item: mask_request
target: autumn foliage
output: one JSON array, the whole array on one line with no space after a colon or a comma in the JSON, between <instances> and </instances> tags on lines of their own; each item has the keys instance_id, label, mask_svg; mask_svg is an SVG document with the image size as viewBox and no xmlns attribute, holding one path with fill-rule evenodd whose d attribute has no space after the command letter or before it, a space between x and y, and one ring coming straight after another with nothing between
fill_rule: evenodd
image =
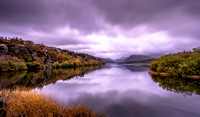
<instances>
[{"instance_id":1,"label":"autumn foliage","mask_svg":"<svg viewBox=\"0 0 200 117\"><path fill-rule=\"evenodd\" d=\"M98 58L94 57L93 56L81 53L77 53L67 50L63 50L58 48L45 46L44 44L35 44L34 42L30 41L25 41L21 39L17 38L9 38L0 37L0 48L2 52L0 55L0 62L4 62L8 60L15 62L13 63L17 63L22 62L19 64L26 63L28 69L32 67L37 66L34 68L42 68L41 66L45 67L46 66L53 65L53 67L58 68L76 67L87 66L92 66L104 64L103 61ZM7 69L5 64L4 68L0 67L0 71L4 71L1 69ZM18 69L12 69L11 71L18 71ZM5 59L8 58L10 59ZM37 65L40 64L42 65ZM9 69L7 70L10 71Z\"/></svg>"}]
</instances>

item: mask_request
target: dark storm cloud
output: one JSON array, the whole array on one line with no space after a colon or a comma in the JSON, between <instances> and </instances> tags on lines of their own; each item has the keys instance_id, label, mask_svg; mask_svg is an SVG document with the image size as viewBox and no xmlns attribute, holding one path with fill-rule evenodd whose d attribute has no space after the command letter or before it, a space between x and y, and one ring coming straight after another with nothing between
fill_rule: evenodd
<instances>
[{"instance_id":1,"label":"dark storm cloud","mask_svg":"<svg viewBox=\"0 0 200 117\"><path fill-rule=\"evenodd\" d=\"M71 45L86 44L90 44L80 39L71 37L47 37L44 39L40 38L37 40L43 40L43 43L54 46L60 46L67 45Z\"/></svg>"},{"instance_id":2,"label":"dark storm cloud","mask_svg":"<svg viewBox=\"0 0 200 117\"><path fill-rule=\"evenodd\" d=\"M40 30L45 29L42 31L48 31L53 29L51 28L61 27L67 25L71 27L72 28L76 28L86 32L89 31L94 31L101 27L98 23L98 18L94 17L95 15L95 11L92 6L91 8L90 6L90 2L83 2L79 0L74 1L68 0L56 0L58 1L50 0L1 0L0 3L0 23L3 24L23 26L29 27L29 26L38 30Z\"/></svg>"},{"instance_id":3,"label":"dark storm cloud","mask_svg":"<svg viewBox=\"0 0 200 117\"><path fill-rule=\"evenodd\" d=\"M152 31L163 30L169 31L172 34L179 34L189 36L195 36L199 37L200 35L197 30L199 30L200 24L200 0L194 0L191 1L187 0L125 0L83 0L85 1L78 0L74 1L68 0L59 0L55 1L51 0L0 0L0 24L16 25L20 26L36 28L38 30L48 31L54 29L52 28L61 27L67 25L71 27L71 28L75 28L84 32L91 32L98 31L105 28L100 21L104 19L104 23L115 25L125 29L130 29L140 25L148 25Z\"/></svg>"},{"instance_id":4,"label":"dark storm cloud","mask_svg":"<svg viewBox=\"0 0 200 117\"><path fill-rule=\"evenodd\" d=\"M96 55L121 56L132 54L141 54L152 52L160 53L161 52L180 51L186 49L190 49L199 45L200 43L199 39L200 37L200 0L0 0L0 36L9 36L11 37L16 36L24 38L26 40L31 40L55 46L74 45L81 45L81 48L88 48L86 53L96 53ZM159 36L152 35L159 33ZM85 43L86 47L82 47ZM77 30L74 33L73 30ZM102 51L106 51L103 54Z\"/></svg>"},{"instance_id":5,"label":"dark storm cloud","mask_svg":"<svg viewBox=\"0 0 200 117\"><path fill-rule=\"evenodd\" d=\"M105 18L107 22L111 23L110 24L119 26L125 29L130 29L136 26L143 25L148 25L150 30L154 31L163 30L168 31L173 34L177 34L191 36L196 36L200 37L198 30L200 29L200 1L198 0L191 0L193 1L187 0L108 0L97 0L93 1L94 4Z\"/></svg>"}]
</instances>

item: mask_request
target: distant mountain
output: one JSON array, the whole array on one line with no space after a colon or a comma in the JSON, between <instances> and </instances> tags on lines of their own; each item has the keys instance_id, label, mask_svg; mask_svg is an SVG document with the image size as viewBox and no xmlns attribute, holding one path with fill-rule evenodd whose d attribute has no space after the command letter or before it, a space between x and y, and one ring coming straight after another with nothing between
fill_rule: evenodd
<instances>
[{"instance_id":1,"label":"distant mountain","mask_svg":"<svg viewBox=\"0 0 200 117\"><path fill-rule=\"evenodd\" d=\"M154 59L162 56L166 54L151 54L147 55L133 55L126 57L124 57L114 60L110 58L102 58L100 59L107 63L123 63L121 64L126 63L131 63L129 64L134 63L149 63L154 60Z\"/></svg>"},{"instance_id":2,"label":"distant mountain","mask_svg":"<svg viewBox=\"0 0 200 117\"><path fill-rule=\"evenodd\" d=\"M149 56L143 55L132 55L130 56L123 61L125 62L134 61L145 60L150 59L154 59L154 58Z\"/></svg>"},{"instance_id":3,"label":"distant mountain","mask_svg":"<svg viewBox=\"0 0 200 117\"><path fill-rule=\"evenodd\" d=\"M115 61L110 58L99 58L102 60L106 63L114 63Z\"/></svg>"},{"instance_id":4,"label":"distant mountain","mask_svg":"<svg viewBox=\"0 0 200 117\"><path fill-rule=\"evenodd\" d=\"M154 59L149 59L137 60L129 61L121 63L122 64L126 63L125 64L140 63L149 63L153 61L155 59L153 58Z\"/></svg>"},{"instance_id":5,"label":"distant mountain","mask_svg":"<svg viewBox=\"0 0 200 117\"><path fill-rule=\"evenodd\" d=\"M132 55L128 57L123 57L114 61L117 63L143 63L144 62L145 63L150 62L156 58L150 56L144 55Z\"/></svg>"},{"instance_id":6,"label":"distant mountain","mask_svg":"<svg viewBox=\"0 0 200 117\"><path fill-rule=\"evenodd\" d=\"M124 62L124 60L128 57L123 57L121 58L113 61L117 63Z\"/></svg>"}]
</instances>

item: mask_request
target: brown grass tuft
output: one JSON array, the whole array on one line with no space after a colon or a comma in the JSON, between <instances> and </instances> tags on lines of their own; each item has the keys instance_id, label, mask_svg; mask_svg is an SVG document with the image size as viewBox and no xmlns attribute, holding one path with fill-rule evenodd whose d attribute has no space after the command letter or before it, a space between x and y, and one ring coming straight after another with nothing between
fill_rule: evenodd
<instances>
[{"instance_id":1,"label":"brown grass tuft","mask_svg":"<svg viewBox=\"0 0 200 117\"><path fill-rule=\"evenodd\" d=\"M96 113L93 111L89 109L84 105L80 105L76 106L69 105L65 108L64 112L64 116L67 117L103 117L103 115Z\"/></svg>"},{"instance_id":2,"label":"brown grass tuft","mask_svg":"<svg viewBox=\"0 0 200 117\"><path fill-rule=\"evenodd\" d=\"M84 105L80 106L81 105L75 106L67 106L65 109L64 107L59 105L53 98L45 96L46 95L40 94L26 90L25 91L21 91L18 89L17 89L13 91L8 90L0 91L0 100L1 104L0 109L0 116L9 116L7 117L14 116L25 116L30 117L28 116L35 117L81 117L95 117L104 116L99 114L98 114L93 111L89 109L85 106ZM4 105L6 106L1 106Z\"/></svg>"}]
</instances>

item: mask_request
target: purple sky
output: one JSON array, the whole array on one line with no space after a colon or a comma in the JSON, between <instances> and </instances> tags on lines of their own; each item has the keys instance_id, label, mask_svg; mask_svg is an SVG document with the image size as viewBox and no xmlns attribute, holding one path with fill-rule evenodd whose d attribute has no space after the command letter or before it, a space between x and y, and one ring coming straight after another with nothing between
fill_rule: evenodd
<instances>
[{"instance_id":1,"label":"purple sky","mask_svg":"<svg viewBox=\"0 0 200 117\"><path fill-rule=\"evenodd\" d=\"M78 52L82 52L101 57L110 57L115 59L133 54L143 54L164 53L179 52L177 51L189 50L200 45L200 0L0 0L0 36L17 37L21 37L26 40L31 40L37 43L43 43L46 45L67 49Z\"/></svg>"}]
</instances>

